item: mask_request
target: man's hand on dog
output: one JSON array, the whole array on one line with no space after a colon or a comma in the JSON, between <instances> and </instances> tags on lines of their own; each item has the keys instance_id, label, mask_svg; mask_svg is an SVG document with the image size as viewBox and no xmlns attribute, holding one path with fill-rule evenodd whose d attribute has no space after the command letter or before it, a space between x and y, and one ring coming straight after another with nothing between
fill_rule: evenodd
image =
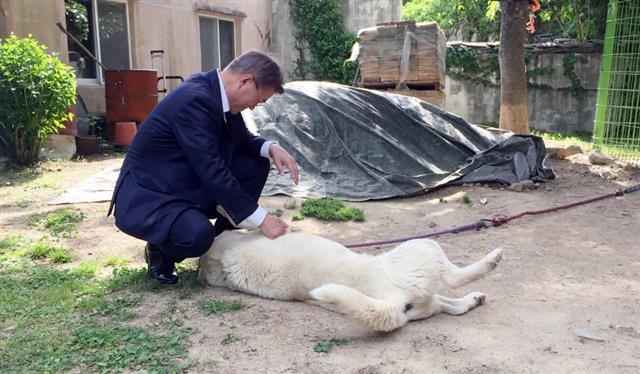
<instances>
[{"instance_id":1,"label":"man's hand on dog","mask_svg":"<svg viewBox=\"0 0 640 374\"><path fill-rule=\"evenodd\" d=\"M261 223L258 227L262 234L271 239L274 239L286 233L286 229L289 228L287 224L279 218L271 214L267 214L262 224Z\"/></svg>"}]
</instances>

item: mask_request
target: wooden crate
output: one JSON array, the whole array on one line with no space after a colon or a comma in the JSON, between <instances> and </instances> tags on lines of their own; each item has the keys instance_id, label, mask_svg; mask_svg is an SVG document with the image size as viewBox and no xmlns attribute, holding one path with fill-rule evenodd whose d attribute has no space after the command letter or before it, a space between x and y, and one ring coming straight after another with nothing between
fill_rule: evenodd
<instances>
[{"instance_id":1,"label":"wooden crate","mask_svg":"<svg viewBox=\"0 0 640 374\"><path fill-rule=\"evenodd\" d=\"M358 59L360 66L360 84L367 88L392 87L401 82L401 63L406 32L414 33L415 39L410 37L410 48L408 70L404 83L431 84L438 85L439 89L444 89L445 74L446 39L436 23L416 23L412 21L404 21L377 25L377 26L360 30L358 34L358 42L359 46Z\"/></svg>"},{"instance_id":2,"label":"wooden crate","mask_svg":"<svg viewBox=\"0 0 640 374\"><path fill-rule=\"evenodd\" d=\"M437 106L443 108L445 104L445 95L444 91L440 90L422 90L404 89L388 90L387 92L409 96L415 97L422 100Z\"/></svg>"}]
</instances>

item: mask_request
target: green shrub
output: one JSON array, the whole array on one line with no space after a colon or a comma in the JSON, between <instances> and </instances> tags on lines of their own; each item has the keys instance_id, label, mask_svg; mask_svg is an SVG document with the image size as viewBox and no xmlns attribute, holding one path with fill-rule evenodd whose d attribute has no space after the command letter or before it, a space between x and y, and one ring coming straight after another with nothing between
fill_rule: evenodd
<instances>
[{"instance_id":1,"label":"green shrub","mask_svg":"<svg viewBox=\"0 0 640 374\"><path fill-rule=\"evenodd\" d=\"M0 40L0 104L0 151L21 164L31 164L36 160L39 149L49 135L56 133L64 121L72 119L73 114L68 109L75 104L76 83L73 68L62 63L56 55L45 54L46 46L40 44L30 36L26 38L18 38L12 33L8 38Z\"/></svg>"}]
</instances>

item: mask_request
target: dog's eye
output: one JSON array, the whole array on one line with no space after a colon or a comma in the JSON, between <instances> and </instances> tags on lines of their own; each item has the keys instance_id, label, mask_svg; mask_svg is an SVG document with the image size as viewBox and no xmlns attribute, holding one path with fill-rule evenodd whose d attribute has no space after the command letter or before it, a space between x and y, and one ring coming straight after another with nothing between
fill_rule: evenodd
<instances>
[{"instance_id":1,"label":"dog's eye","mask_svg":"<svg viewBox=\"0 0 640 374\"><path fill-rule=\"evenodd\" d=\"M413 304L409 303L405 305L405 309L404 311L405 313L410 310L414 307Z\"/></svg>"}]
</instances>

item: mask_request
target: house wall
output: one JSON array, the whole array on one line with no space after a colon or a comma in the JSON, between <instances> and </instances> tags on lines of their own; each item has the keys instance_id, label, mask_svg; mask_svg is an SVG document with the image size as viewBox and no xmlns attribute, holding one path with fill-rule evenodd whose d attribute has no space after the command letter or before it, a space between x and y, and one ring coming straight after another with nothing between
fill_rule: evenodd
<instances>
[{"instance_id":1,"label":"house wall","mask_svg":"<svg viewBox=\"0 0 640 374\"><path fill-rule=\"evenodd\" d=\"M65 13L63 0L48 1L36 0L0 0L0 38L4 38L8 36L13 32L18 37L26 37L30 34L37 40L48 47L47 51L50 53L59 53L61 60L68 63L68 53L66 35L61 32L56 25L56 22L61 22L64 26L64 21Z\"/></svg>"},{"instance_id":2,"label":"house wall","mask_svg":"<svg viewBox=\"0 0 640 374\"><path fill-rule=\"evenodd\" d=\"M155 59L152 65L150 50L164 50L164 65L165 75L173 75L187 77L201 70L199 15L207 15L223 19L236 21L236 55L251 49L269 50L268 34L270 21L271 1L239 0L127 0L129 15L132 69L162 69L161 60ZM56 21L65 25L65 13L64 0L0 0L0 38L7 36L12 32L19 36L33 35L35 39L48 46L48 51L60 53L60 57L63 62L68 63L67 36L56 27ZM104 84L80 82L78 89L90 112L105 112ZM180 81L168 80L169 89L174 88Z\"/></svg>"},{"instance_id":3,"label":"house wall","mask_svg":"<svg viewBox=\"0 0 640 374\"><path fill-rule=\"evenodd\" d=\"M601 55L601 52L593 53L576 54L583 62L576 63L575 72L585 90L574 94L569 88L572 82L564 75L563 60L565 53L538 54L531 63L529 69L544 67L551 68L552 74L538 78L537 82L549 85L552 89L528 88L528 100L529 124L531 128L565 133L593 131ZM499 124L500 104L500 88L478 85L469 81L459 81L447 76L445 85L446 103L444 109L458 115L471 123L482 124Z\"/></svg>"}]
</instances>

